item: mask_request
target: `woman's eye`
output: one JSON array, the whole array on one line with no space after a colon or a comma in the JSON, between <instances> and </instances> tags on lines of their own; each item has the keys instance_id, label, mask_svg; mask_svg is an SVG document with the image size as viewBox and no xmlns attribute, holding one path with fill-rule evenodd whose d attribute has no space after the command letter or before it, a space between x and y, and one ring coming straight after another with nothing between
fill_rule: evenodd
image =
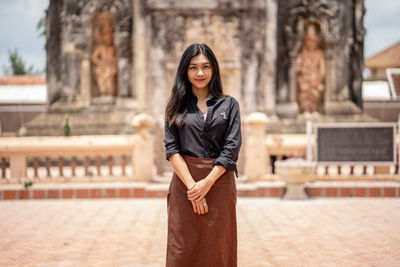
<instances>
[{"instance_id":1,"label":"woman's eye","mask_svg":"<svg viewBox=\"0 0 400 267\"><path fill-rule=\"evenodd\" d=\"M205 69L209 69L211 67L207 66L202 67Z\"/></svg>"},{"instance_id":2,"label":"woman's eye","mask_svg":"<svg viewBox=\"0 0 400 267\"><path fill-rule=\"evenodd\" d=\"M195 68L197 67L193 67L193 66L188 69L193 70L197 69Z\"/></svg>"}]
</instances>

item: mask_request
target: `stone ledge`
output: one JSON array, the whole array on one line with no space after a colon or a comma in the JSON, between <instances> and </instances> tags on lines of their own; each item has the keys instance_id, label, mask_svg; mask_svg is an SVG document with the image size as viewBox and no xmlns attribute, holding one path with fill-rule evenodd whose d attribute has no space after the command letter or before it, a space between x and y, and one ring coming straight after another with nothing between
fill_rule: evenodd
<instances>
[{"instance_id":1,"label":"stone ledge","mask_svg":"<svg viewBox=\"0 0 400 267\"><path fill-rule=\"evenodd\" d=\"M20 185L0 185L0 200L48 199L88 199L111 198L165 198L167 195L169 184L160 184L137 182L128 182L126 183L90 183L68 184L41 184L35 185L31 188L25 189ZM328 197L400 197L400 183L392 182L315 182L306 184L306 193L313 198ZM255 183L237 184L238 197L258 197L279 198L285 193L286 189L284 182L253 182Z\"/></svg>"}]
</instances>

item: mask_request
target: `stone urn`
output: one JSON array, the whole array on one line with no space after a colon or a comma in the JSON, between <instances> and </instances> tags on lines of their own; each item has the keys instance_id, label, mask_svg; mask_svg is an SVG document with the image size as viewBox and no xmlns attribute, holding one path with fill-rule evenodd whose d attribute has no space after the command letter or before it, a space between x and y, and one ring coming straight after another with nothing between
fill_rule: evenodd
<instances>
[{"instance_id":1,"label":"stone urn","mask_svg":"<svg viewBox=\"0 0 400 267\"><path fill-rule=\"evenodd\" d=\"M316 166L316 162L305 161L304 159L300 158L295 158L281 161L276 161L274 165L276 171L280 176L286 183L286 192L283 198L286 199L306 199L309 197L305 192L305 183L310 180L311 177L313 177Z\"/></svg>"}]
</instances>

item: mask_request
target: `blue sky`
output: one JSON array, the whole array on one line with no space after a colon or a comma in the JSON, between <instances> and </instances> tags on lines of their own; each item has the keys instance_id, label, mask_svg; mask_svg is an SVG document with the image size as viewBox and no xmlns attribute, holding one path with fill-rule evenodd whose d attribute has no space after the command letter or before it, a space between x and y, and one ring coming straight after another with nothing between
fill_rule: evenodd
<instances>
[{"instance_id":1,"label":"blue sky","mask_svg":"<svg viewBox=\"0 0 400 267\"><path fill-rule=\"evenodd\" d=\"M39 36L39 34L36 30L36 24L43 15L45 10L48 6L49 0L0 0L0 74L3 74L3 65L8 65L8 51L17 48L20 54L28 65L34 65L35 69L44 69L45 63L45 52L44 48L45 44L45 38Z\"/></svg>"},{"instance_id":2,"label":"blue sky","mask_svg":"<svg viewBox=\"0 0 400 267\"><path fill-rule=\"evenodd\" d=\"M44 49L45 41L43 37L39 37L39 33L36 30L36 24L48 6L49 0L0 0L0 75L3 74L2 66L8 64L8 51L17 48L20 54L28 65L32 65L37 69L44 69L45 63L45 51ZM400 0L365 0L367 11L365 18L365 26L367 30L367 34L365 38L365 56L368 57L380 51L390 45L400 40Z\"/></svg>"}]
</instances>

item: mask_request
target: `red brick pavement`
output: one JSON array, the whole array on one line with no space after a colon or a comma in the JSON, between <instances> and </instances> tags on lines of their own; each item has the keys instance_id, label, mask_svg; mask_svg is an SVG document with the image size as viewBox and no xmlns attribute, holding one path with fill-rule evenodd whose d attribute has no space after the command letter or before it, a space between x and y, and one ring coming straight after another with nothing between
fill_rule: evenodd
<instances>
[{"instance_id":1,"label":"red brick pavement","mask_svg":"<svg viewBox=\"0 0 400 267\"><path fill-rule=\"evenodd\" d=\"M166 199L116 199L78 200L52 200L0 201L0 266L143 266L150 267L165 266L166 227ZM237 207L239 250L239 267L273 266L400 266L400 200L395 198L351 198L319 199L295 201L259 198L239 198Z\"/></svg>"},{"instance_id":2,"label":"red brick pavement","mask_svg":"<svg viewBox=\"0 0 400 267\"><path fill-rule=\"evenodd\" d=\"M0 184L0 200L12 200L17 199L21 200L38 199L71 199L128 198L165 198L169 187L168 183L121 182L110 183L61 183L57 184L35 183L34 186L28 189L24 189L22 185L16 184ZM305 192L312 198L327 197L400 197L400 185L399 181L383 181L385 182L373 181L365 182L359 181L355 182L349 181L336 182L332 181L326 181L322 182L311 182L306 184ZM249 183L237 182L238 197L268 197L277 198L282 196L286 190L284 182L278 181L272 182L251 182Z\"/></svg>"}]
</instances>

